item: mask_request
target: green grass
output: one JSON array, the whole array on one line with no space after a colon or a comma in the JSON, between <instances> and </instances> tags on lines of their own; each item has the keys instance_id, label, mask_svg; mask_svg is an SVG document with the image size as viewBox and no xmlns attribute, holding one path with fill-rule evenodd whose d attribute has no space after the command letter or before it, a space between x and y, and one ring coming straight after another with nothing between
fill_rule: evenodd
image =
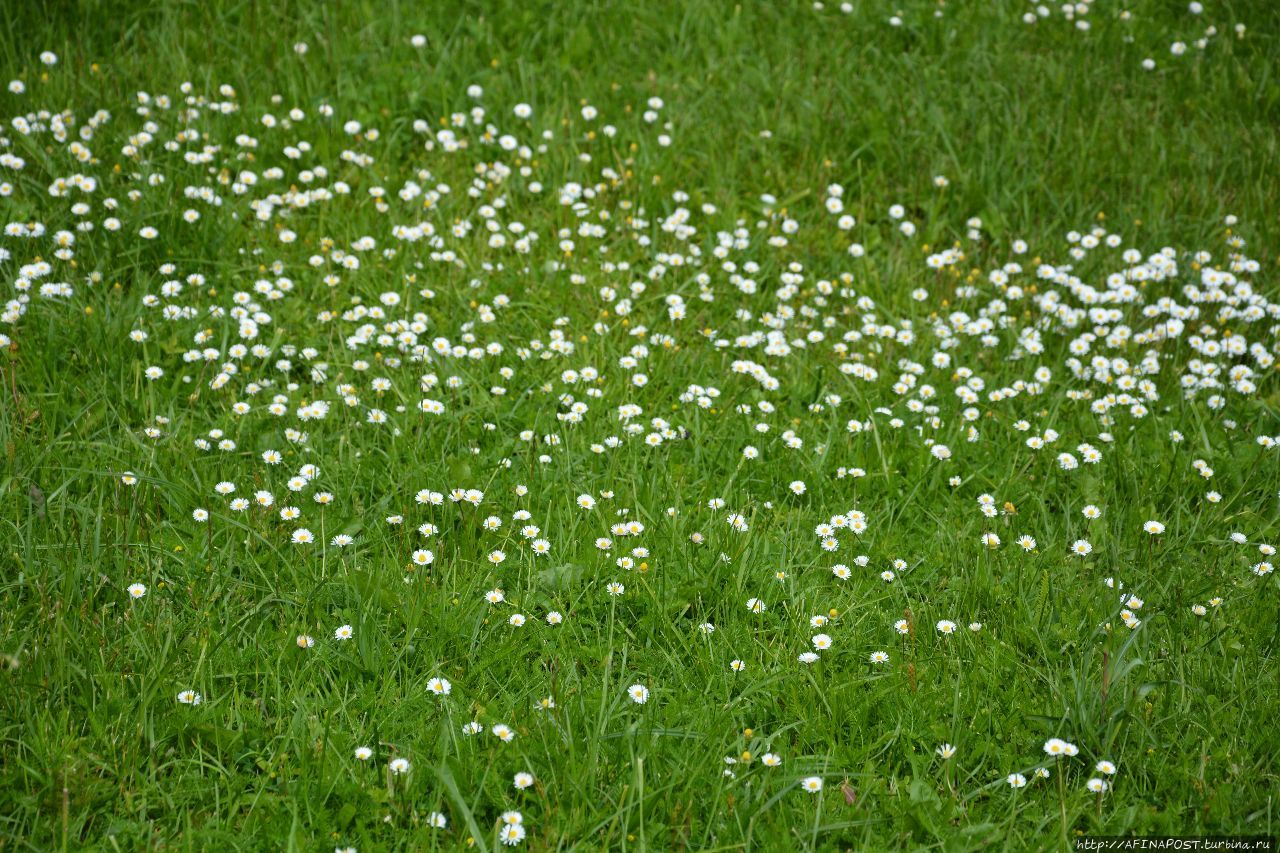
<instances>
[{"instance_id":1,"label":"green grass","mask_svg":"<svg viewBox=\"0 0 1280 853\"><path fill-rule=\"evenodd\" d=\"M114 3L6 7L0 62L3 138L1 221L44 224L43 237L0 236L4 302L30 292L21 317L0 324L0 849L500 849L501 814L518 810L529 850L1065 849L1078 834L1277 834L1280 589L1263 546L1280 538L1280 465L1260 438L1280 435L1276 299L1280 6L1259 2L1176 2L1094 3L1083 32L1059 10L1029 26L1023 2L781 3ZM1092 308L1070 276L1099 290L1169 246L1178 268L1071 326L1049 308ZM1231 265L1252 288L1223 293L1263 317L1225 316L1186 288ZM252 201L341 183L351 190L257 222ZM450 117L481 104L487 113L454 154L424 144ZM856 509L868 526L824 552L815 527ZM1163 340L1142 338L1169 318L1143 315L1171 299L1186 325ZM242 341L235 293L263 311L256 338ZM80 163L68 147L97 110L109 111ZM432 222L440 245L396 240L393 226ZM857 225L843 232L823 204L834 182ZM525 158L482 139L488 125L538 149ZM435 338L499 351L480 358L441 358ZM489 246L482 206L497 201L507 246ZM421 358L381 325L417 319ZM407 183L449 190L428 206L396 196ZM579 214L557 197L569 182L596 189ZM1068 231L1120 237L1074 257ZM81 173L98 188L54 198L49 185ZM1103 457L1068 471L1057 460L1087 442ZM1095 412L1094 401L1127 392L1146 405ZM342 314L397 293L382 319ZM1184 394L1183 377L1214 370L1219 385ZM732 273L712 251L741 228ZM513 221L539 236L526 255L513 250ZM797 660L820 632L832 641L812 665ZM740 359L763 365L776 389L732 367ZM286 482L308 463L320 471L295 494ZM55 232L94 222L59 254ZM1046 756L1050 737L1076 745L1076 757ZM448 499L451 489L483 490L479 507ZM297 107L306 117L289 128L262 124ZM964 256L936 271L927 258L950 247ZM76 118L62 141L48 127L63 110ZM182 82L205 101L187 123ZM888 210L897 203L918 230L906 237ZM213 189L221 205L183 197L186 187ZM790 352L765 352L765 334L779 330ZM328 401L325 418L300 420L299 407ZM1002 285L988 274L1015 260L1023 268ZM269 346L270 357L232 355L235 344ZM682 207L696 232L661 226ZM265 489L272 508L231 509ZM230 184L245 169L261 178L238 195ZM439 507L415 502L423 488L447 495ZM333 263L334 249L360 258L358 271ZM71 296L40 296L48 282L67 282ZM229 361L240 366L221 389L210 384ZM1060 437L1038 451L1026 442L1049 429ZM645 526L635 537L609 532L630 519ZM535 556L525 523L551 546ZM376 140L343 132L353 118Z\"/></svg>"}]
</instances>

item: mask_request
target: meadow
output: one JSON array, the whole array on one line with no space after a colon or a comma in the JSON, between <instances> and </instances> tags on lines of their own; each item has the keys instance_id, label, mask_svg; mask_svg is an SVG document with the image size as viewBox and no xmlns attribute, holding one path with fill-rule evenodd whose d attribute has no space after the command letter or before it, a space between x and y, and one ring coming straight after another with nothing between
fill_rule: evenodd
<instances>
[{"instance_id":1,"label":"meadow","mask_svg":"<svg viewBox=\"0 0 1280 853\"><path fill-rule=\"evenodd\" d=\"M1273 569L1280 530L1280 78L1280 4L1239 0L783 2L154 2L5 3L0 50L0 850L1067 850L1085 835L1280 835L1280 587Z\"/></svg>"}]
</instances>

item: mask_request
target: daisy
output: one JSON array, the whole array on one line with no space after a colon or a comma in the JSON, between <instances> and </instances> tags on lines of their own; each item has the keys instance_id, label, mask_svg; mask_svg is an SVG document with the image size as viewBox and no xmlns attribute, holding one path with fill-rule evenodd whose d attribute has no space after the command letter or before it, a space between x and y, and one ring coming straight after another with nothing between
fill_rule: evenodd
<instances>
[{"instance_id":1,"label":"daisy","mask_svg":"<svg viewBox=\"0 0 1280 853\"><path fill-rule=\"evenodd\" d=\"M803 790L809 793L818 793L822 791L823 787L823 781L821 777L813 776L803 778L800 782L800 785Z\"/></svg>"},{"instance_id":2,"label":"daisy","mask_svg":"<svg viewBox=\"0 0 1280 853\"><path fill-rule=\"evenodd\" d=\"M146 595L147 591L147 587L141 583L133 583L126 589L131 598L135 599L140 599Z\"/></svg>"},{"instance_id":3,"label":"daisy","mask_svg":"<svg viewBox=\"0 0 1280 853\"><path fill-rule=\"evenodd\" d=\"M342 625L335 630L334 635L335 639L340 640L345 640L350 639L353 635L353 629L351 625Z\"/></svg>"},{"instance_id":4,"label":"daisy","mask_svg":"<svg viewBox=\"0 0 1280 853\"><path fill-rule=\"evenodd\" d=\"M639 704L643 704L647 702L650 694L649 690L646 686L639 684L633 684L628 689L628 694L634 703Z\"/></svg>"}]
</instances>

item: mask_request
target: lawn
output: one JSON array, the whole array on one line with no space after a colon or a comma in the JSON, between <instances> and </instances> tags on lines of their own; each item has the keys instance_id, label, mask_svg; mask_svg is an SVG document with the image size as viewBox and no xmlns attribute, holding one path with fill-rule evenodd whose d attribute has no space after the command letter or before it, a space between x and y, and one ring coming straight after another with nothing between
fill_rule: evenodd
<instances>
[{"instance_id":1,"label":"lawn","mask_svg":"<svg viewBox=\"0 0 1280 853\"><path fill-rule=\"evenodd\" d=\"M1222 0L1042 5L1017 0L872 2L181 2L7 4L0 33L0 745L0 850L1059 850L1092 835L1280 835L1280 586L1273 568L1280 531L1280 4Z\"/></svg>"}]
</instances>

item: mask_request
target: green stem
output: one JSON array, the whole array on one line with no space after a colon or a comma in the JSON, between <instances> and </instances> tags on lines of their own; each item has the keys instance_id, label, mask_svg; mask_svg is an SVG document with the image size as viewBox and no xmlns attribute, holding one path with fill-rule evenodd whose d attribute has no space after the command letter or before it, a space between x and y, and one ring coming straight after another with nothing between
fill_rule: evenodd
<instances>
[{"instance_id":1,"label":"green stem","mask_svg":"<svg viewBox=\"0 0 1280 853\"><path fill-rule=\"evenodd\" d=\"M1068 849L1069 844L1068 835L1067 819L1065 805L1065 785L1061 762L1054 767L1058 780L1058 786L1060 806L1061 829L1063 849Z\"/></svg>"}]
</instances>

